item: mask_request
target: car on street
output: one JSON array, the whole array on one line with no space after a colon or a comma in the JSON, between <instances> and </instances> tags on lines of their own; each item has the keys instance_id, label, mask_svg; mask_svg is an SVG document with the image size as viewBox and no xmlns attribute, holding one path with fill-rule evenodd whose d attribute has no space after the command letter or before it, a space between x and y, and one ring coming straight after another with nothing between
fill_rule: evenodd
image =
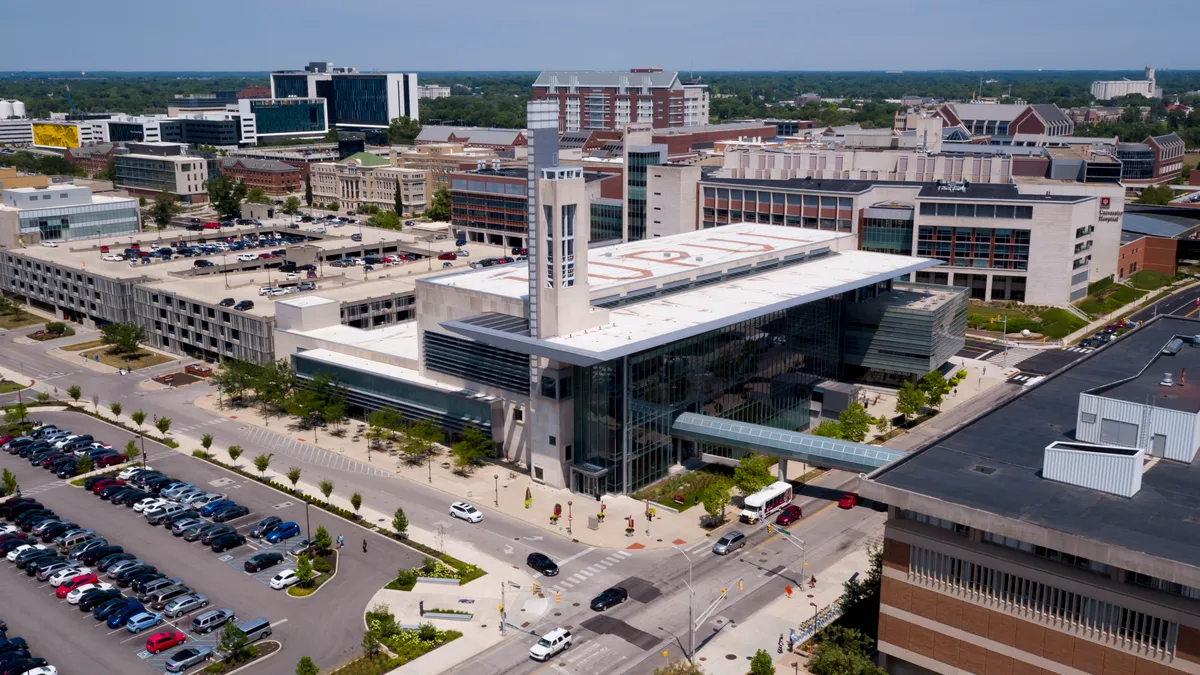
<instances>
[{"instance_id":1,"label":"car on street","mask_svg":"<svg viewBox=\"0 0 1200 675\"><path fill-rule=\"evenodd\" d=\"M572 635L569 630L562 628L557 628L542 636L530 650L530 657L538 661L545 661L557 654L569 648L572 641Z\"/></svg>"},{"instance_id":2,"label":"car on street","mask_svg":"<svg viewBox=\"0 0 1200 675\"><path fill-rule=\"evenodd\" d=\"M267 533L264 538L268 543L277 543L300 534L300 526L292 520L279 524L270 529Z\"/></svg>"},{"instance_id":3,"label":"car on street","mask_svg":"<svg viewBox=\"0 0 1200 675\"><path fill-rule=\"evenodd\" d=\"M255 573L274 566L284 561L284 554L276 552L265 552L256 554L247 559L244 564L244 570L248 573Z\"/></svg>"},{"instance_id":4,"label":"car on street","mask_svg":"<svg viewBox=\"0 0 1200 675\"><path fill-rule=\"evenodd\" d=\"M195 647L187 647L176 652L166 661L165 668L167 672L177 673L204 662L211 658L213 654L213 648L205 646L199 646Z\"/></svg>"},{"instance_id":5,"label":"car on street","mask_svg":"<svg viewBox=\"0 0 1200 675\"><path fill-rule=\"evenodd\" d=\"M438 258L439 260L450 261L456 260L458 256L453 252L446 252L439 255Z\"/></svg>"},{"instance_id":6,"label":"car on street","mask_svg":"<svg viewBox=\"0 0 1200 675\"><path fill-rule=\"evenodd\" d=\"M175 630L168 630L153 634L146 640L145 647L147 651L153 654L168 650L186 641L186 636L182 632Z\"/></svg>"},{"instance_id":7,"label":"car on street","mask_svg":"<svg viewBox=\"0 0 1200 675\"><path fill-rule=\"evenodd\" d=\"M611 607L625 602L628 598L628 594L627 590L621 587L613 587L603 591L599 594L591 601L590 606L593 611L603 611Z\"/></svg>"},{"instance_id":8,"label":"car on street","mask_svg":"<svg viewBox=\"0 0 1200 675\"><path fill-rule=\"evenodd\" d=\"M270 588L277 590L282 590L297 583L301 580L294 570L289 568L280 571L270 580Z\"/></svg>"},{"instance_id":9,"label":"car on street","mask_svg":"<svg viewBox=\"0 0 1200 675\"><path fill-rule=\"evenodd\" d=\"M548 556L539 552L529 553L527 560L527 565L545 576L554 576L558 574L559 570L558 565Z\"/></svg>"},{"instance_id":10,"label":"car on street","mask_svg":"<svg viewBox=\"0 0 1200 675\"><path fill-rule=\"evenodd\" d=\"M735 530L726 533L713 545L712 550L714 554L721 555L726 555L744 546L746 542L745 534L740 531Z\"/></svg>"},{"instance_id":11,"label":"car on street","mask_svg":"<svg viewBox=\"0 0 1200 675\"><path fill-rule=\"evenodd\" d=\"M774 521L778 525L789 525L802 518L802 510L800 506L794 504L790 504L782 509Z\"/></svg>"},{"instance_id":12,"label":"car on street","mask_svg":"<svg viewBox=\"0 0 1200 675\"><path fill-rule=\"evenodd\" d=\"M862 499L857 493L846 493L838 500L838 507L842 509L851 509L861 503Z\"/></svg>"},{"instance_id":13,"label":"car on street","mask_svg":"<svg viewBox=\"0 0 1200 675\"><path fill-rule=\"evenodd\" d=\"M281 517L276 516L271 516L259 521L252 526L248 531L248 535L253 538L261 538L273 527L283 522Z\"/></svg>"},{"instance_id":14,"label":"car on street","mask_svg":"<svg viewBox=\"0 0 1200 675\"><path fill-rule=\"evenodd\" d=\"M127 631L131 633L137 633L143 630L154 627L162 622L163 618L161 614L150 612L143 612L129 618L125 625Z\"/></svg>"},{"instance_id":15,"label":"car on street","mask_svg":"<svg viewBox=\"0 0 1200 675\"><path fill-rule=\"evenodd\" d=\"M165 606L163 612L166 617L172 618L179 617L201 608L206 607L209 603L207 596L200 594L188 594L174 599Z\"/></svg>"},{"instance_id":16,"label":"car on street","mask_svg":"<svg viewBox=\"0 0 1200 675\"><path fill-rule=\"evenodd\" d=\"M472 505L468 503L459 501L451 504L449 511L449 515L454 518L462 519L472 523L482 522L483 516L482 512Z\"/></svg>"}]
</instances>

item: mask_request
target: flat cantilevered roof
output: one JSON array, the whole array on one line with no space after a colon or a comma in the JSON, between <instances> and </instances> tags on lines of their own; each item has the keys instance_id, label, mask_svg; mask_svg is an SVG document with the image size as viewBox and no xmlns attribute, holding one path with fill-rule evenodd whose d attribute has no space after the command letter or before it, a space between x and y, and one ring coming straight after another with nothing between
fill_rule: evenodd
<instances>
[{"instance_id":1,"label":"flat cantilevered roof","mask_svg":"<svg viewBox=\"0 0 1200 675\"><path fill-rule=\"evenodd\" d=\"M982 416L935 439L922 448L871 475L862 486L865 495L900 505L903 494L889 494L887 487L913 494L912 510L939 504L950 513L971 509L1098 543L1098 549L1116 549L1111 555L1128 561L1144 554L1200 568L1200 465L1163 460L1144 472L1140 491L1129 498L1042 478L1045 448L1054 442L1074 442L1079 394L1124 378L1137 377L1174 336L1200 334L1200 321L1162 314L1154 320L1058 372ZM1195 348L1184 345L1181 355Z\"/></svg>"},{"instance_id":2,"label":"flat cantilevered roof","mask_svg":"<svg viewBox=\"0 0 1200 675\"><path fill-rule=\"evenodd\" d=\"M592 365L704 333L774 312L809 303L941 264L938 260L863 251L847 251L825 255L808 261L685 291L609 310L609 323L576 333L545 339L536 339L523 332L496 327L494 321L472 321L473 317L443 322L442 326L451 331L491 345L582 366Z\"/></svg>"}]
</instances>

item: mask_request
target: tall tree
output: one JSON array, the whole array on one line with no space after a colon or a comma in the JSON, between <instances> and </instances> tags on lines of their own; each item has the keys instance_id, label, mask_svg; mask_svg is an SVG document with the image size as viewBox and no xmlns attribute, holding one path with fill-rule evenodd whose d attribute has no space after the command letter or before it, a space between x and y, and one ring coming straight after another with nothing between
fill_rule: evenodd
<instances>
[{"instance_id":1,"label":"tall tree","mask_svg":"<svg viewBox=\"0 0 1200 675\"><path fill-rule=\"evenodd\" d=\"M839 422L843 439L857 442L864 442L874 420L861 404L855 401L839 414Z\"/></svg>"},{"instance_id":2,"label":"tall tree","mask_svg":"<svg viewBox=\"0 0 1200 675\"><path fill-rule=\"evenodd\" d=\"M146 337L145 330L139 325L131 323L114 323L103 326L101 338L103 343L112 347L114 351L120 354L133 354L137 352L141 343L145 341Z\"/></svg>"},{"instance_id":3,"label":"tall tree","mask_svg":"<svg viewBox=\"0 0 1200 675\"><path fill-rule=\"evenodd\" d=\"M730 500L730 492L728 483L721 481L715 481L702 490L698 498L710 520L710 525L715 525L725 522L725 509Z\"/></svg>"},{"instance_id":4,"label":"tall tree","mask_svg":"<svg viewBox=\"0 0 1200 675\"><path fill-rule=\"evenodd\" d=\"M291 215L298 213L301 205L300 200L294 196L290 196L285 199L283 204L281 207L281 211L286 214ZM309 205L311 207L311 199Z\"/></svg>"},{"instance_id":5,"label":"tall tree","mask_svg":"<svg viewBox=\"0 0 1200 675\"><path fill-rule=\"evenodd\" d=\"M758 649L751 661L750 666L750 671L751 675L775 675L775 669L772 657L765 649Z\"/></svg>"},{"instance_id":6,"label":"tall tree","mask_svg":"<svg viewBox=\"0 0 1200 675\"><path fill-rule=\"evenodd\" d=\"M837 439L841 439L845 437L842 425L839 421L829 419L825 419L820 422L817 427L811 430L811 434L819 436Z\"/></svg>"},{"instance_id":7,"label":"tall tree","mask_svg":"<svg viewBox=\"0 0 1200 675\"><path fill-rule=\"evenodd\" d=\"M885 671L874 665L869 656L873 648L873 640L856 630L845 628L836 624L823 629L816 637L818 643L807 664L808 671L814 675L887 675Z\"/></svg>"},{"instance_id":8,"label":"tall tree","mask_svg":"<svg viewBox=\"0 0 1200 675\"><path fill-rule=\"evenodd\" d=\"M304 200L306 205L311 208L313 204L313 195L310 175L305 175L305 189Z\"/></svg>"},{"instance_id":9,"label":"tall tree","mask_svg":"<svg viewBox=\"0 0 1200 675\"><path fill-rule=\"evenodd\" d=\"M402 182L398 177L395 185L394 206L394 210L398 217L403 218L404 216L404 202L402 188Z\"/></svg>"},{"instance_id":10,"label":"tall tree","mask_svg":"<svg viewBox=\"0 0 1200 675\"><path fill-rule=\"evenodd\" d=\"M179 213L180 209L176 196L169 192L159 192L154 199L154 203L149 209L148 214L160 228L164 228L169 225L173 217Z\"/></svg>"},{"instance_id":11,"label":"tall tree","mask_svg":"<svg viewBox=\"0 0 1200 675\"><path fill-rule=\"evenodd\" d=\"M926 404L930 407L935 409L939 408L945 396L949 393L951 386L944 376L939 370L935 369L930 371L924 375L918 385L918 389L922 390L925 394Z\"/></svg>"},{"instance_id":12,"label":"tall tree","mask_svg":"<svg viewBox=\"0 0 1200 675\"><path fill-rule=\"evenodd\" d=\"M451 219L451 197L449 189L445 186L441 186L436 191L429 205L424 211L424 215L433 221L444 222L449 222Z\"/></svg>"},{"instance_id":13,"label":"tall tree","mask_svg":"<svg viewBox=\"0 0 1200 675\"><path fill-rule=\"evenodd\" d=\"M221 218L234 218L240 211L242 202L248 193L245 183L228 175L222 175L208 181L206 186L211 204Z\"/></svg>"},{"instance_id":14,"label":"tall tree","mask_svg":"<svg viewBox=\"0 0 1200 675\"><path fill-rule=\"evenodd\" d=\"M391 120L387 131L389 143L395 145L410 145L414 143L416 138L421 131L421 126L420 122L408 117L399 117Z\"/></svg>"},{"instance_id":15,"label":"tall tree","mask_svg":"<svg viewBox=\"0 0 1200 675\"><path fill-rule=\"evenodd\" d=\"M770 471L771 459L767 456L750 453L741 458L739 464L735 469L733 481L735 485L743 494L748 495L763 489L775 481Z\"/></svg>"},{"instance_id":16,"label":"tall tree","mask_svg":"<svg viewBox=\"0 0 1200 675\"><path fill-rule=\"evenodd\" d=\"M472 424L463 431L461 439L452 446L452 451L456 465L460 470L467 471L478 465L485 459L495 456L495 443L482 431Z\"/></svg>"},{"instance_id":17,"label":"tall tree","mask_svg":"<svg viewBox=\"0 0 1200 675\"><path fill-rule=\"evenodd\" d=\"M918 388L913 385L911 381L906 380L902 385L897 395L897 401L895 405L895 409L896 413L902 416L906 421L919 414L925 405L925 394L924 390Z\"/></svg>"},{"instance_id":18,"label":"tall tree","mask_svg":"<svg viewBox=\"0 0 1200 675\"><path fill-rule=\"evenodd\" d=\"M270 201L263 188L259 187L253 187L248 190L246 194L246 202L260 204L268 204Z\"/></svg>"}]
</instances>

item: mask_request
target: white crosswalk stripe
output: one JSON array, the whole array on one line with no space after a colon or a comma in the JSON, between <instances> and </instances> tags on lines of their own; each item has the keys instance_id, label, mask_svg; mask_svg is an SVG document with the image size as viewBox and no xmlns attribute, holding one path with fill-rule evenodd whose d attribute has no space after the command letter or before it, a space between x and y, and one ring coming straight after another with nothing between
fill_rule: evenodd
<instances>
[{"instance_id":1,"label":"white crosswalk stripe","mask_svg":"<svg viewBox=\"0 0 1200 675\"><path fill-rule=\"evenodd\" d=\"M1088 353L1094 351L1094 348L1082 347L1071 347L1066 349L1066 351L1078 353Z\"/></svg>"},{"instance_id":2,"label":"white crosswalk stripe","mask_svg":"<svg viewBox=\"0 0 1200 675\"><path fill-rule=\"evenodd\" d=\"M586 580L588 578L582 574L576 574L572 575L569 579L578 583Z\"/></svg>"}]
</instances>

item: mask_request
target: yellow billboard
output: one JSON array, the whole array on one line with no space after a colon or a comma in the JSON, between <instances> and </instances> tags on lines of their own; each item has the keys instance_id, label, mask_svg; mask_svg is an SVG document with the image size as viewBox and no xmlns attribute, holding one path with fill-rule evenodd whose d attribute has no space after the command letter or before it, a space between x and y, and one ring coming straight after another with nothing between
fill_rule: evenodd
<instances>
[{"instance_id":1,"label":"yellow billboard","mask_svg":"<svg viewBox=\"0 0 1200 675\"><path fill-rule=\"evenodd\" d=\"M39 124L35 123L32 127L35 145L43 146L69 148L80 148L79 131L76 125L53 124L43 123Z\"/></svg>"}]
</instances>

